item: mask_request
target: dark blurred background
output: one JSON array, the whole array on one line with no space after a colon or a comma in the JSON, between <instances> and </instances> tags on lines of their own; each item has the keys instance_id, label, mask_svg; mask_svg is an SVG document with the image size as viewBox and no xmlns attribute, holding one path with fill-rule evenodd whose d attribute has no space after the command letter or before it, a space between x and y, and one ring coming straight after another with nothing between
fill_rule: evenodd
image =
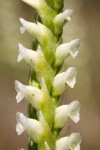
<instances>
[{"instance_id":1,"label":"dark blurred background","mask_svg":"<svg viewBox=\"0 0 100 150\"><path fill-rule=\"evenodd\" d=\"M80 51L78 56L74 61L72 58L68 58L64 63L64 67L67 68L70 66L76 66L78 70L77 83L74 89L67 89L62 97L63 99L63 103L68 103L76 99L80 100L81 106L81 121L77 124L71 123L71 128L73 132L77 131L81 133L82 139L81 150L100 150L100 99L99 101L100 93L100 77L99 79L100 73L100 0L65 0L65 8L72 8L75 10L75 14L71 22L67 23L67 24L64 28L64 35L63 33L64 42L67 42L75 38L80 38L81 40ZM19 31L20 24L19 23L19 17L22 17L27 20L32 21L34 20L34 10L30 7L23 3L19 0L7 0L9 1L0 0L0 150L17 150L22 147L27 149L27 136L24 134L18 137L15 130L16 120L15 116L17 111L25 112L23 113L27 115L27 104L23 101L19 104L17 104L15 99L16 93L14 87L14 80L16 79L26 84L28 83L28 66L25 62L17 63L17 54L18 56L17 43L19 42L23 43L26 47L31 48L33 38L27 33L21 35Z\"/></svg>"}]
</instances>

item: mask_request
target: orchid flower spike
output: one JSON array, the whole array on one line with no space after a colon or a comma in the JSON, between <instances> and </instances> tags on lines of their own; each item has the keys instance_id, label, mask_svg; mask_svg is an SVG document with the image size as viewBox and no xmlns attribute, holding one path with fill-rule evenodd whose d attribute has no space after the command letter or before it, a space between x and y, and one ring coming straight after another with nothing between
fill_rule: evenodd
<instances>
[{"instance_id":1,"label":"orchid flower spike","mask_svg":"<svg viewBox=\"0 0 100 150\"><path fill-rule=\"evenodd\" d=\"M23 113L17 112L16 117L17 121L16 130L19 135L23 133L24 131L28 134L29 138L29 144L28 149L31 150L74 150L80 150L81 137L79 133L73 133L65 137L59 139L59 135L61 130L65 124L69 119L76 123L80 120L80 105L79 101L75 100L69 104L64 104L66 105L59 106L59 99L67 87L74 88L76 81L77 69L74 67L70 67L62 72L61 73L61 68L63 65L63 63L68 56L71 56L73 60L78 54L78 50L80 43L80 39L75 39L67 43L63 43L62 32L63 34L63 26L72 19L74 13L74 9L67 9L63 11L64 1L62 0L21 0L24 2L34 8L36 12L34 22L27 21L22 18L19 19L21 24L20 31L23 34L26 30L34 39L32 49L28 49L19 43L18 48L19 52L17 60L19 62L23 60L28 64L30 69L29 74L29 85L25 85L16 80L15 83L15 88L17 93L16 98L17 104L24 99L28 102L28 114L29 118L23 115ZM24 150L23 148L19 150Z\"/></svg>"}]
</instances>

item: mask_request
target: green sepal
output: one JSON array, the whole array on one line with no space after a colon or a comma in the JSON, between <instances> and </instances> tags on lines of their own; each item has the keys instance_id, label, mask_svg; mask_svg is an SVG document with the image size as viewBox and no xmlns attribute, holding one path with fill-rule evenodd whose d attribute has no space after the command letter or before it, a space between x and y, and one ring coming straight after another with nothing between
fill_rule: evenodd
<instances>
[{"instance_id":1,"label":"green sepal","mask_svg":"<svg viewBox=\"0 0 100 150\"><path fill-rule=\"evenodd\" d=\"M65 0L54 0L54 4L53 9L57 12L61 12L61 9L62 11L64 6L63 1Z\"/></svg>"},{"instance_id":2,"label":"green sepal","mask_svg":"<svg viewBox=\"0 0 100 150\"><path fill-rule=\"evenodd\" d=\"M47 2L48 6L51 6L49 7L53 8L54 2L54 0L44 0Z\"/></svg>"},{"instance_id":3,"label":"green sepal","mask_svg":"<svg viewBox=\"0 0 100 150\"><path fill-rule=\"evenodd\" d=\"M46 83L47 87L49 91L51 90L51 86L53 81L54 73L52 69L45 59L44 57L43 59L43 55L40 55L39 60L37 65L37 69L36 74L37 72L36 77L39 82L41 81L41 77L43 77Z\"/></svg>"},{"instance_id":4,"label":"green sepal","mask_svg":"<svg viewBox=\"0 0 100 150\"><path fill-rule=\"evenodd\" d=\"M43 113L44 117L48 124L50 128L52 128L54 116L55 108L55 106L49 94L47 87L43 78L42 77L41 83L41 87L43 98L42 97L41 109Z\"/></svg>"},{"instance_id":5,"label":"green sepal","mask_svg":"<svg viewBox=\"0 0 100 150\"><path fill-rule=\"evenodd\" d=\"M50 128L47 123L47 121L46 121L44 116L42 112L43 111L40 111L38 112L39 120L44 128L44 133L41 137L38 145L38 150L46 150L45 143L46 141L48 145L50 149L50 150L54 150L55 148L55 139L52 133Z\"/></svg>"}]
</instances>

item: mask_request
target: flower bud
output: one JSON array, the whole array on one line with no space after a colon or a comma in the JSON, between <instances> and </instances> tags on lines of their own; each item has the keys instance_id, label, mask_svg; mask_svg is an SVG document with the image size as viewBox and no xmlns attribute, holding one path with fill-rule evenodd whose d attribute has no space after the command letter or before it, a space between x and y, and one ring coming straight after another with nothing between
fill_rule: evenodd
<instances>
[{"instance_id":1,"label":"flower bud","mask_svg":"<svg viewBox=\"0 0 100 150\"><path fill-rule=\"evenodd\" d=\"M39 109L42 98L42 94L41 90L37 88L32 86L28 86L24 85L18 81L15 81L15 88L17 92L17 94L16 99L18 104L24 97L25 97L28 102L32 104L32 106L38 109Z\"/></svg>"},{"instance_id":2,"label":"flower bud","mask_svg":"<svg viewBox=\"0 0 100 150\"><path fill-rule=\"evenodd\" d=\"M70 21L74 13L74 10L72 9L66 9L65 11L57 15L54 19L54 31L56 35L57 35L61 34L63 29L63 25L64 25L66 21Z\"/></svg>"},{"instance_id":3,"label":"flower bud","mask_svg":"<svg viewBox=\"0 0 100 150\"><path fill-rule=\"evenodd\" d=\"M80 148L81 138L79 133L72 133L70 136L64 137L58 140L57 139L56 146L56 150L70 150L68 149L75 150L80 150Z\"/></svg>"},{"instance_id":4,"label":"flower bud","mask_svg":"<svg viewBox=\"0 0 100 150\"><path fill-rule=\"evenodd\" d=\"M76 77L77 71L75 67L72 67L68 68L65 72L61 73L60 73L54 77L53 84L53 94L52 92L53 96L57 96L62 94L66 88L66 82L68 86L72 88L73 88L76 82Z\"/></svg>"},{"instance_id":5,"label":"flower bud","mask_svg":"<svg viewBox=\"0 0 100 150\"><path fill-rule=\"evenodd\" d=\"M17 112L16 117L17 121L16 130L19 136L24 130L25 130L29 136L34 142L38 143L40 139L41 135L42 135L44 130L40 122L34 119L31 119L24 116L23 113Z\"/></svg>"},{"instance_id":6,"label":"flower bud","mask_svg":"<svg viewBox=\"0 0 100 150\"><path fill-rule=\"evenodd\" d=\"M22 24L21 28L22 34L24 30L25 31L26 31L28 32L36 38L39 42L43 51L45 57L48 63L51 64L53 60L54 56L54 53L56 49L56 41L57 43L56 39L51 31L45 26L38 22L36 23L29 22L24 20L25 19L20 18L21 26Z\"/></svg>"},{"instance_id":7,"label":"flower bud","mask_svg":"<svg viewBox=\"0 0 100 150\"><path fill-rule=\"evenodd\" d=\"M70 55L71 55L73 59L74 58L78 55L78 49L80 44L80 40L78 39L74 39L76 40L73 40L67 43L59 45L56 50L55 55L54 65L56 66L61 65L67 56Z\"/></svg>"},{"instance_id":8,"label":"flower bud","mask_svg":"<svg viewBox=\"0 0 100 150\"><path fill-rule=\"evenodd\" d=\"M74 101L68 105L63 105L56 108L55 113L54 120L54 124L55 128L62 128L68 119L68 118L72 119L76 124L80 119L79 113L80 109L80 104L77 100L75 101Z\"/></svg>"}]
</instances>

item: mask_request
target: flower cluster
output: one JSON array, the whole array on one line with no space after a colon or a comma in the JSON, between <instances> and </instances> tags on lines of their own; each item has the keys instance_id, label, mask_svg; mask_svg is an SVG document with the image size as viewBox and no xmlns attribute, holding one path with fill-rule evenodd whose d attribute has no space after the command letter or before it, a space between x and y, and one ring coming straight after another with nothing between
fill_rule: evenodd
<instances>
[{"instance_id":1,"label":"flower cluster","mask_svg":"<svg viewBox=\"0 0 100 150\"><path fill-rule=\"evenodd\" d=\"M17 112L16 116L17 120L16 130L19 135L23 133L24 131L28 134L29 138L29 150L79 150L80 148L81 138L79 133L73 133L64 137L59 138L59 134L65 123L70 119L76 124L80 119L80 113L79 115L80 108L80 104L78 100L73 101L69 104L59 106L59 101L60 97L66 89L67 87L74 88L76 81L77 69L74 67L70 67L62 73L61 71L61 67L65 59L70 56L74 59L78 54L78 50L80 42L78 38L66 43L62 43L62 37L63 27L67 22L71 20L74 13L73 9L67 9L63 12L63 0L21 0L34 8L38 13L40 19L34 22L29 22L21 18L20 19L21 26L20 30L22 34L26 31L32 35L36 40L36 47L31 50L25 47L19 43L18 48L19 52L17 61L19 62L23 60L30 65L31 68L29 81L29 85L25 85L16 80L15 83L15 88L17 92L16 99L18 103L24 99L28 102L29 108L29 118L25 117L23 113Z\"/></svg>"}]
</instances>

